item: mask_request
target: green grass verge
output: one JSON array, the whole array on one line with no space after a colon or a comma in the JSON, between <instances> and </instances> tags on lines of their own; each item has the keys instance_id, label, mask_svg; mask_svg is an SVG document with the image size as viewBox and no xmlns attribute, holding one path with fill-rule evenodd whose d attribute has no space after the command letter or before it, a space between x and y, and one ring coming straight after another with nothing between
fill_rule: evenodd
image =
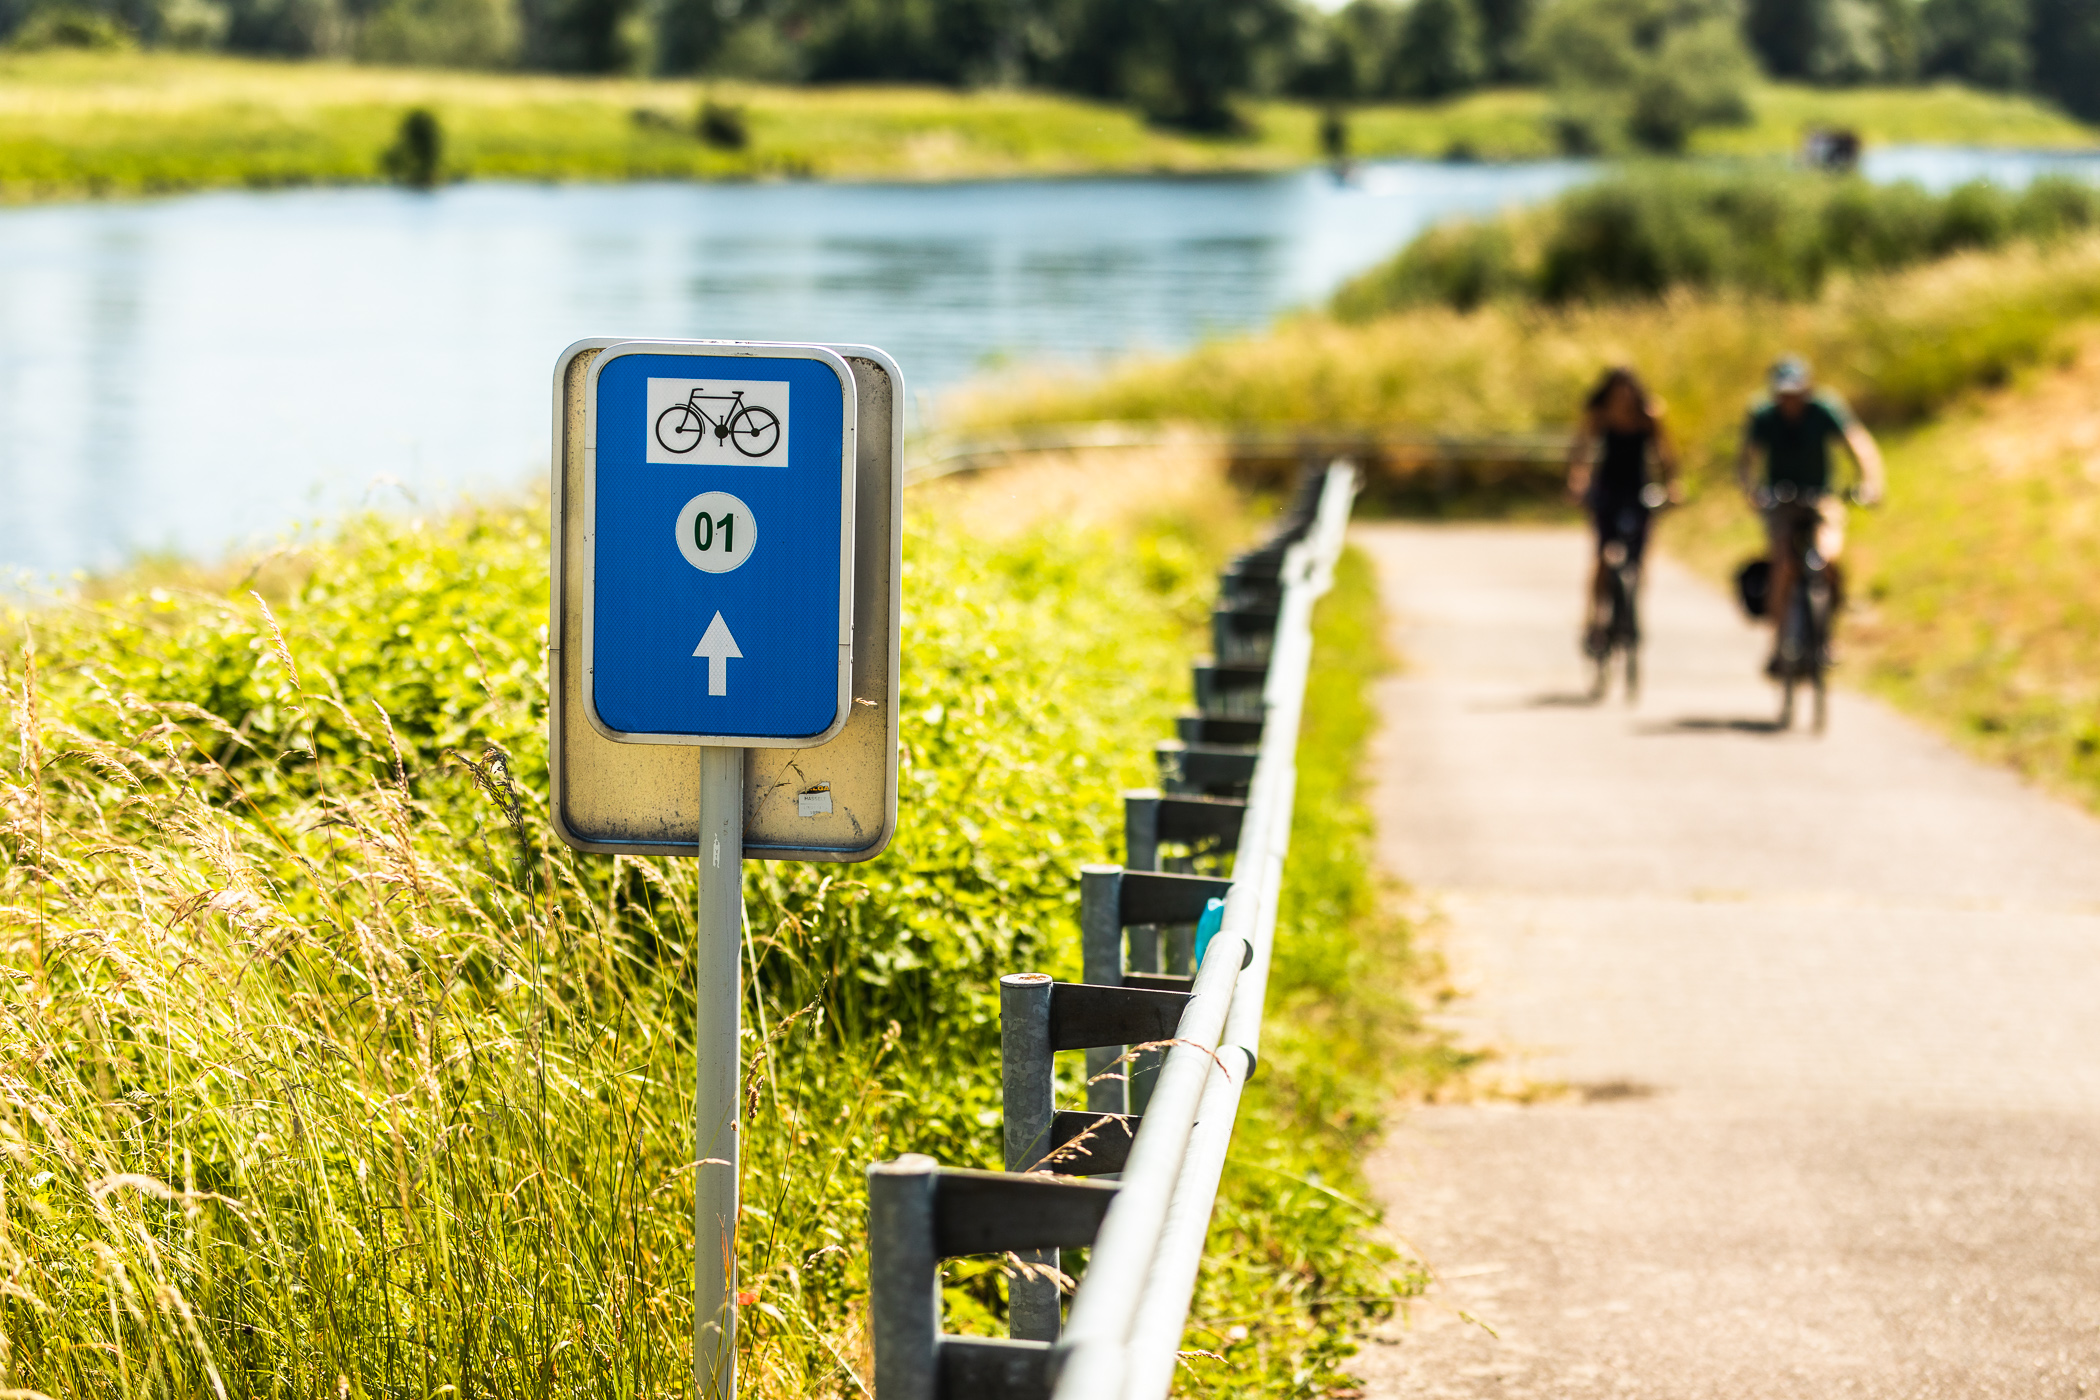
<instances>
[{"instance_id":1,"label":"green grass verge","mask_svg":"<svg viewBox=\"0 0 2100 1400\"><path fill-rule=\"evenodd\" d=\"M1373 1231L1379 1218L1360 1165L1398 1101L1432 1089L1472 1061L1422 1026L1414 992L1429 982L1423 956L1371 861L1372 824L1361 787L1369 740L1376 723L1369 687L1387 665L1380 608L1369 559L1351 549L1315 619L1316 652L1300 746L1298 790L1259 1072L1244 1101L1185 1348L1214 1355L1192 1357L1189 1370L1214 1394L1305 1397L1356 1394L1347 1376L1355 1326L1384 1316L1428 1281L1416 1261L1400 1259Z\"/></svg>"},{"instance_id":2,"label":"green grass verge","mask_svg":"<svg viewBox=\"0 0 2100 1400\"><path fill-rule=\"evenodd\" d=\"M0 766L0 1270L0 1388L77 1397L207 1394L683 1396L689 1381L691 863L573 855L552 838L545 816L544 511L493 507L420 522L372 521L246 569L111 580L84 601L11 616L0 672L9 720ZM1210 599L1218 545L1169 520L1113 536L1038 531L995 546L966 541L915 512L907 545L903 819L892 851L862 867L764 865L746 878L752 925L742 1266L746 1392L757 1397L856 1394L865 1368L863 1166L909 1149L968 1166L998 1162L997 974L1023 968L1076 973L1076 866L1115 854L1122 788L1150 780L1148 750L1179 701ZM1347 783L1363 737L1358 648L1371 604L1359 578L1325 611L1307 771L1271 1065L1251 1102L1222 1227L1239 1245L1207 1282L1202 1315L1249 1329L1209 1389L1322 1394L1355 1320L1407 1287L1334 1194L1397 1062L1436 1071L1395 991L1406 974L1404 931L1378 915ZM996 1268L962 1264L948 1288L956 1326L991 1328L1003 1306Z\"/></svg>"},{"instance_id":3,"label":"green grass verge","mask_svg":"<svg viewBox=\"0 0 2100 1400\"><path fill-rule=\"evenodd\" d=\"M430 106L444 126L446 177L576 180L802 178L939 179L1108 173L1252 171L1298 167L1319 159L1318 109L1305 103L1249 103L1255 134L1243 139L1197 139L1148 126L1129 110L1043 93L906 88L811 88L446 72L186 55L58 52L0 55L0 201L381 180L381 157L409 106ZM1874 141L1920 140L2029 146L2090 146L2095 132L2026 100L1950 89L1816 91L1770 86L1758 90L1756 125L1701 139L1700 151L1791 152L1806 124L1854 125ZM1363 107L1350 115L1356 155L1509 158L1551 155L1546 96L1536 91L1485 91L1443 105ZM751 141L743 150L716 150L691 134L701 96L745 108Z\"/></svg>"}]
</instances>

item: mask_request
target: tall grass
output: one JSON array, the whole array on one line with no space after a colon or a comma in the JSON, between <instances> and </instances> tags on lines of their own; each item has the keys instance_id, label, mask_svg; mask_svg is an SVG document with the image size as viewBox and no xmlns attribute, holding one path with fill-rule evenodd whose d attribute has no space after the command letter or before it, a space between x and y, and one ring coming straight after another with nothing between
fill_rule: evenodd
<instances>
[{"instance_id":1,"label":"tall grass","mask_svg":"<svg viewBox=\"0 0 2100 1400\"><path fill-rule=\"evenodd\" d=\"M682 1396L690 1382L692 874L686 861L574 856L550 836L544 805L544 513L492 507L434 521L354 524L339 539L219 577L120 580L92 600L14 615L0 671L9 722L0 799L0 1389L62 1397L505 1395ZM909 536L902 823L894 849L863 867L764 865L747 876L746 1200L741 1235L747 1389L756 1396L857 1394L865 1371L862 1168L905 1149L968 1165L997 1164L997 974L1021 968L1076 973L1075 866L1116 854L1120 788L1148 780L1146 753L1177 702L1209 591L1213 544L1168 523L1112 537L1034 530L986 547L915 514ZM1405 1288L1350 1214L1315 1192L1235 1196L1237 1227L1263 1243L1212 1295L1265 1359L1205 1382L1216 1393L1257 1393L1271 1376L1333 1375L1350 1321ZM1346 941L1368 928L1358 844L1356 873L1322 866L1291 930ZM996 1260L951 1271L955 1325L989 1331L1004 1309ZM1304 1116L1280 1109L1251 1149L1296 1161L1274 1138L1319 1136ZM1317 833L1359 820L1345 803L1307 809ZM1345 733L1328 764L1353 763Z\"/></svg>"},{"instance_id":2,"label":"tall grass","mask_svg":"<svg viewBox=\"0 0 2100 1400\"><path fill-rule=\"evenodd\" d=\"M1790 350L1808 355L1822 378L1878 425L1916 421L1970 388L1997 383L2056 352L2067 326L2100 314L2100 240L2090 237L2047 248L2024 247L1952 257L1924 267L1836 283L1814 300L1784 302L1737 292L1677 292L1655 302L1562 308L1499 304L1468 313L1430 306L1351 326L1317 314L1286 321L1268 334L1214 343L1177 358L1133 361L1101 377L1024 375L988 384L952 405L953 420L963 430L1096 419L1292 425L1461 433L1552 429L1568 424L1603 364L1634 363L1665 400L1675 431L1699 470L1709 472L1732 454L1743 413L1771 361Z\"/></svg>"}]
</instances>

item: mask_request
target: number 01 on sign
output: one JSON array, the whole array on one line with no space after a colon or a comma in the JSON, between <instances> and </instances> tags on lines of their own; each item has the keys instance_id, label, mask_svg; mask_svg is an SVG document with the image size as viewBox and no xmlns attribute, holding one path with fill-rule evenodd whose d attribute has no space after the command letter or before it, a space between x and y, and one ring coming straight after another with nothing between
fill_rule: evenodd
<instances>
[{"instance_id":1,"label":"number 01 on sign","mask_svg":"<svg viewBox=\"0 0 2100 1400\"><path fill-rule=\"evenodd\" d=\"M862 860L881 852L894 825L901 385L894 361L871 347L749 342L601 340L572 345L556 365L554 626L551 722L555 822L580 850L689 854L699 859L694 1357L698 1393L723 1400L735 1394L742 908L741 867L744 857Z\"/></svg>"}]
</instances>

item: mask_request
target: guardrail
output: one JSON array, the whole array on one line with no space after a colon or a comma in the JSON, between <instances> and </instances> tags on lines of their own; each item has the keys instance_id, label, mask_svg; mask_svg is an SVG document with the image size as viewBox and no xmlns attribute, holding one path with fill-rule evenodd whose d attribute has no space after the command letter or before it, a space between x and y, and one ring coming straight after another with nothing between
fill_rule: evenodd
<instances>
[{"instance_id":1,"label":"guardrail","mask_svg":"<svg viewBox=\"0 0 2100 1400\"><path fill-rule=\"evenodd\" d=\"M1262 1012L1295 790L1295 753L1311 648L1311 608L1330 586L1359 477L1341 461L1303 482L1277 533L1226 570L1213 620L1214 656L1195 666L1196 711L1177 720L1178 739L1158 745L1162 788L1126 794L1126 864L1081 868L1082 983L1061 983L1035 972L1001 980L1005 1172L945 1168L918 1154L868 1168L875 1400L1158 1400L1168 1394L1241 1092L1258 1059ZM973 1253L1011 1256L1009 1339L947 1335L940 1331L940 1261ZM1087 1054L1086 1110L1056 1107L1054 1056L1066 1050ZM1091 1257L1064 1319L1059 1250L1086 1247ZM1192 873L1198 858L1233 849L1230 880Z\"/></svg>"}]
</instances>

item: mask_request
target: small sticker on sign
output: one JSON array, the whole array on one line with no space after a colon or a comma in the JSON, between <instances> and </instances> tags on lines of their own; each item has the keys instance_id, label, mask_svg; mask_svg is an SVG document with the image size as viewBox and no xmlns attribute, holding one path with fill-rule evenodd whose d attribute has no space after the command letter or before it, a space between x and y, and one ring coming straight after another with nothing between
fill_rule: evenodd
<instances>
[{"instance_id":1,"label":"small sticker on sign","mask_svg":"<svg viewBox=\"0 0 2100 1400\"><path fill-rule=\"evenodd\" d=\"M798 814L802 817L828 816L833 813L832 798L828 783L819 785L798 794Z\"/></svg>"}]
</instances>

